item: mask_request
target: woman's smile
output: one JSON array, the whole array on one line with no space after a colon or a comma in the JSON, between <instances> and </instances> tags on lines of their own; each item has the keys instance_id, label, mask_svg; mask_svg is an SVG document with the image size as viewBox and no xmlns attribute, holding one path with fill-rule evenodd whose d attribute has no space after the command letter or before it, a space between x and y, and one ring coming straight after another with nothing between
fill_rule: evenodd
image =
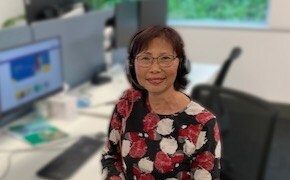
<instances>
[{"instance_id":1,"label":"woman's smile","mask_svg":"<svg viewBox=\"0 0 290 180\"><path fill-rule=\"evenodd\" d=\"M147 80L150 84L157 85L161 84L165 79L166 78L163 78L159 77L161 78L157 77L155 78L147 78Z\"/></svg>"}]
</instances>

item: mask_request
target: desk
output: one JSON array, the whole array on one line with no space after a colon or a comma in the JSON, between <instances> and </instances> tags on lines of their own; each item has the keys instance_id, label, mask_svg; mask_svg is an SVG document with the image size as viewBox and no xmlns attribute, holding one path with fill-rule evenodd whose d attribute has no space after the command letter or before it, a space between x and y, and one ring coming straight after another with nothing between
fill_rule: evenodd
<instances>
[{"instance_id":1,"label":"desk","mask_svg":"<svg viewBox=\"0 0 290 180\"><path fill-rule=\"evenodd\" d=\"M72 92L72 94L83 91L92 98L92 106L80 111L79 115L72 120L51 120L51 124L55 125L66 132L72 137L78 137L84 135L91 135L98 132L106 133L109 124L109 120L114 107L114 103L121 95L123 91L129 87L129 84L123 71L116 67L108 72L112 77L112 82L103 85L92 87L87 82ZM36 149L27 144L23 141L11 136L7 133L0 135L0 150L2 151L0 154L0 176L3 174L7 167L10 152L3 152L3 150L12 151L22 149L27 149L29 150L16 153L12 156L11 163L9 171L4 180L39 180L40 178L36 176L36 172L56 156L62 152L67 147L75 141L75 139L62 140L62 142L57 142L41 146L40 149ZM193 62L191 72L188 76L189 84L184 92L189 94L193 86L199 83L203 83L211 81L214 74L218 71L219 67L218 65L214 65L196 64ZM91 159L86 162L84 166L80 169L72 176L71 180L86 180L101 179L101 166L100 162L101 156L101 151L98 151Z\"/></svg>"}]
</instances>

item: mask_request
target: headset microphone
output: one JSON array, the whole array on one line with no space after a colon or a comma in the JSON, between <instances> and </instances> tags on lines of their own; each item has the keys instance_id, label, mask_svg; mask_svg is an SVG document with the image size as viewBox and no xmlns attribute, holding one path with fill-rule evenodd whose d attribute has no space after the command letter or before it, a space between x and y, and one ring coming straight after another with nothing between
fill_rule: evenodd
<instances>
[{"instance_id":1,"label":"headset microphone","mask_svg":"<svg viewBox=\"0 0 290 180\"><path fill-rule=\"evenodd\" d=\"M135 80L134 79L132 74L134 69L134 65L131 64L129 60L127 64L125 67L127 77L132 84L141 90L147 90L142 86Z\"/></svg>"}]
</instances>

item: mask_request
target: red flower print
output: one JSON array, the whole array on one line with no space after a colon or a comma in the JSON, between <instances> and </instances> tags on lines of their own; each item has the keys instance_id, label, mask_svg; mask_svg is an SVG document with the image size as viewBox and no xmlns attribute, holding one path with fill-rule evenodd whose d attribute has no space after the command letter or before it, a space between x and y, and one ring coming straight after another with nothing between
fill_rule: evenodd
<instances>
[{"instance_id":1,"label":"red flower print","mask_svg":"<svg viewBox=\"0 0 290 180\"><path fill-rule=\"evenodd\" d=\"M136 176L138 180L153 180L155 179L151 174L147 173L142 173L142 172L135 163L133 166L133 170L132 170L134 175Z\"/></svg>"},{"instance_id":2,"label":"red flower print","mask_svg":"<svg viewBox=\"0 0 290 180\"><path fill-rule=\"evenodd\" d=\"M148 113L143 120L143 128L145 132L150 132L148 131L152 130L157 127L157 124L159 121L160 120L158 115L153 113Z\"/></svg>"},{"instance_id":3,"label":"red flower print","mask_svg":"<svg viewBox=\"0 0 290 180\"><path fill-rule=\"evenodd\" d=\"M108 142L107 140L105 145L107 149L110 149L111 147L109 140Z\"/></svg>"},{"instance_id":4,"label":"red flower print","mask_svg":"<svg viewBox=\"0 0 290 180\"><path fill-rule=\"evenodd\" d=\"M134 141L129 152L130 156L134 158L140 158L144 156L147 150L147 146L145 142L145 139L143 138L141 138L135 142Z\"/></svg>"},{"instance_id":5,"label":"red flower print","mask_svg":"<svg viewBox=\"0 0 290 180\"><path fill-rule=\"evenodd\" d=\"M188 128L183 129L179 129L179 136L183 138L188 138L192 143L196 143L196 142L198 138L198 136L202 128L203 127L199 124L200 125L192 125L192 124L187 127Z\"/></svg>"},{"instance_id":6,"label":"red flower print","mask_svg":"<svg viewBox=\"0 0 290 180\"><path fill-rule=\"evenodd\" d=\"M202 112L196 115L196 117L195 117L197 121L203 125L204 125L210 120L216 117L212 114L212 113L208 111L203 111L205 112Z\"/></svg>"},{"instance_id":7,"label":"red flower print","mask_svg":"<svg viewBox=\"0 0 290 180\"><path fill-rule=\"evenodd\" d=\"M153 176L150 174L141 174L140 178L138 179L141 180L155 180L154 176Z\"/></svg>"},{"instance_id":8,"label":"red flower print","mask_svg":"<svg viewBox=\"0 0 290 180\"><path fill-rule=\"evenodd\" d=\"M120 130L121 128L121 123L118 119L117 114L114 114L112 118L111 125L112 129L115 129Z\"/></svg>"},{"instance_id":9,"label":"red flower print","mask_svg":"<svg viewBox=\"0 0 290 180\"><path fill-rule=\"evenodd\" d=\"M139 140L141 138L139 137L137 132L128 132L125 134L125 138L133 142L135 142Z\"/></svg>"},{"instance_id":10,"label":"red flower print","mask_svg":"<svg viewBox=\"0 0 290 180\"><path fill-rule=\"evenodd\" d=\"M190 176L190 172L186 171L182 171L178 173L178 179L181 180L186 180L191 179Z\"/></svg>"},{"instance_id":11,"label":"red flower print","mask_svg":"<svg viewBox=\"0 0 290 180\"><path fill-rule=\"evenodd\" d=\"M188 129L188 137L191 141L191 142L195 144L198 138L198 136L202 128L202 126L200 125L189 125L187 129Z\"/></svg>"},{"instance_id":12,"label":"red flower print","mask_svg":"<svg viewBox=\"0 0 290 180\"><path fill-rule=\"evenodd\" d=\"M129 112L129 108L130 108L127 100L123 99L121 99L117 104L117 110L119 114L123 117L127 117L127 116Z\"/></svg>"},{"instance_id":13,"label":"red flower print","mask_svg":"<svg viewBox=\"0 0 290 180\"><path fill-rule=\"evenodd\" d=\"M114 165L116 168L116 170L120 172L120 173L123 172L123 167L121 161L117 161L119 162L115 162Z\"/></svg>"},{"instance_id":14,"label":"red flower print","mask_svg":"<svg viewBox=\"0 0 290 180\"><path fill-rule=\"evenodd\" d=\"M207 151L204 152L197 156L196 160L192 163L192 168L202 167L203 168L207 170L208 171L212 170L214 166L214 162L215 158L213 154L211 152Z\"/></svg>"},{"instance_id":15,"label":"red flower print","mask_svg":"<svg viewBox=\"0 0 290 180\"><path fill-rule=\"evenodd\" d=\"M134 165L133 166L133 170L132 171L134 175L138 178L139 178L142 172L141 171L137 166L136 164Z\"/></svg>"},{"instance_id":16,"label":"red flower print","mask_svg":"<svg viewBox=\"0 0 290 180\"><path fill-rule=\"evenodd\" d=\"M171 159L172 163L176 164L177 163L181 163L183 161L184 157L184 156L183 152L177 152L171 156Z\"/></svg>"},{"instance_id":17,"label":"red flower print","mask_svg":"<svg viewBox=\"0 0 290 180\"><path fill-rule=\"evenodd\" d=\"M113 175L115 176L112 176L108 179L113 180L122 180L121 177L117 176Z\"/></svg>"},{"instance_id":18,"label":"red flower print","mask_svg":"<svg viewBox=\"0 0 290 180\"><path fill-rule=\"evenodd\" d=\"M218 124L216 123L213 130L214 130L214 137L216 142L218 142L220 139L220 134Z\"/></svg>"},{"instance_id":19,"label":"red flower print","mask_svg":"<svg viewBox=\"0 0 290 180\"><path fill-rule=\"evenodd\" d=\"M179 131L179 136L182 137L186 138L188 135L188 129L186 128L184 129L179 129L178 133Z\"/></svg>"},{"instance_id":20,"label":"red flower print","mask_svg":"<svg viewBox=\"0 0 290 180\"><path fill-rule=\"evenodd\" d=\"M142 93L141 92L134 89L132 89L128 90L128 92L127 97L130 102L135 102L139 99L141 98Z\"/></svg>"},{"instance_id":21,"label":"red flower print","mask_svg":"<svg viewBox=\"0 0 290 180\"><path fill-rule=\"evenodd\" d=\"M159 151L156 155L154 163L155 168L162 173L165 173L173 170L173 164L170 157L168 155L161 151Z\"/></svg>"},{"instance_id":22,"label":"red flower print","mask_svg":"<svg viewBox=\"0 0 290 180\"><path fill-rule=\"evenodd\" d=\"M124 99L128 100L130 102L134 102L141 98L142 94L141 92L132 88L133 89L130 89L124 92L121 98Z\"/></svg>"},{"instance_id":23,"label":"red flower print","mask_svg":"<svg viewBox=\"0 0 290 180\"><path fill-rule=\"evenodd\" d=\"M154 141L159 140L161 139L161 137L155 130L151 130L149 131L148 132L148 138L151 140L156 140Z\"/></svg>"}]
</instances>

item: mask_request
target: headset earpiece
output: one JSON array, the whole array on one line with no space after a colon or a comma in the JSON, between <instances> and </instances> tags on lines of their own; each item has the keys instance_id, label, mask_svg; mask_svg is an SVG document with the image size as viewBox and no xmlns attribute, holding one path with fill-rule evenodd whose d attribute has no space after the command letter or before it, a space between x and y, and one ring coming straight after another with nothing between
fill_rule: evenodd
<instances>
[{"instance_id":1,"label":"headset earpiece","mask_svg":"<svg viewBox=\"0 0 290 180\"><path fill-rule=\"evenodd\" d=\"M191 69L191 63L189 59L185 59L185 62L184 63L186 72L189 73Z\"/></svg>"},{"instance_id":2,"label":"headset earpiece","mask_svg":"<svg viewBox=\"0 0 290 180\"><path fill-rule=\"evenodd\" d=\"M133 60L128 60L127 63L126 67L125 65L126 73L126 74L130 82L131 84L132 82L132 85L136 87L140 90L145 90L145 88L140 85L133 77L134 77L135 72L134 67L135 69L133 62L132 64Z\"/></svg>"},{"instance_id":3,"label":"headset earpiece","mask_svg":"<svg viewBox=\"0 0 290 180\"><path fill-rule=\"evenodd\" d=\"M191 65L190 60L185 57L183 57L179 60L182 60L180 61L181 63L179 65L179 70L177 70L181 73L182 72L187 72L185 74L189 73L191 69Z\"/></svg>"}]
</instances>

